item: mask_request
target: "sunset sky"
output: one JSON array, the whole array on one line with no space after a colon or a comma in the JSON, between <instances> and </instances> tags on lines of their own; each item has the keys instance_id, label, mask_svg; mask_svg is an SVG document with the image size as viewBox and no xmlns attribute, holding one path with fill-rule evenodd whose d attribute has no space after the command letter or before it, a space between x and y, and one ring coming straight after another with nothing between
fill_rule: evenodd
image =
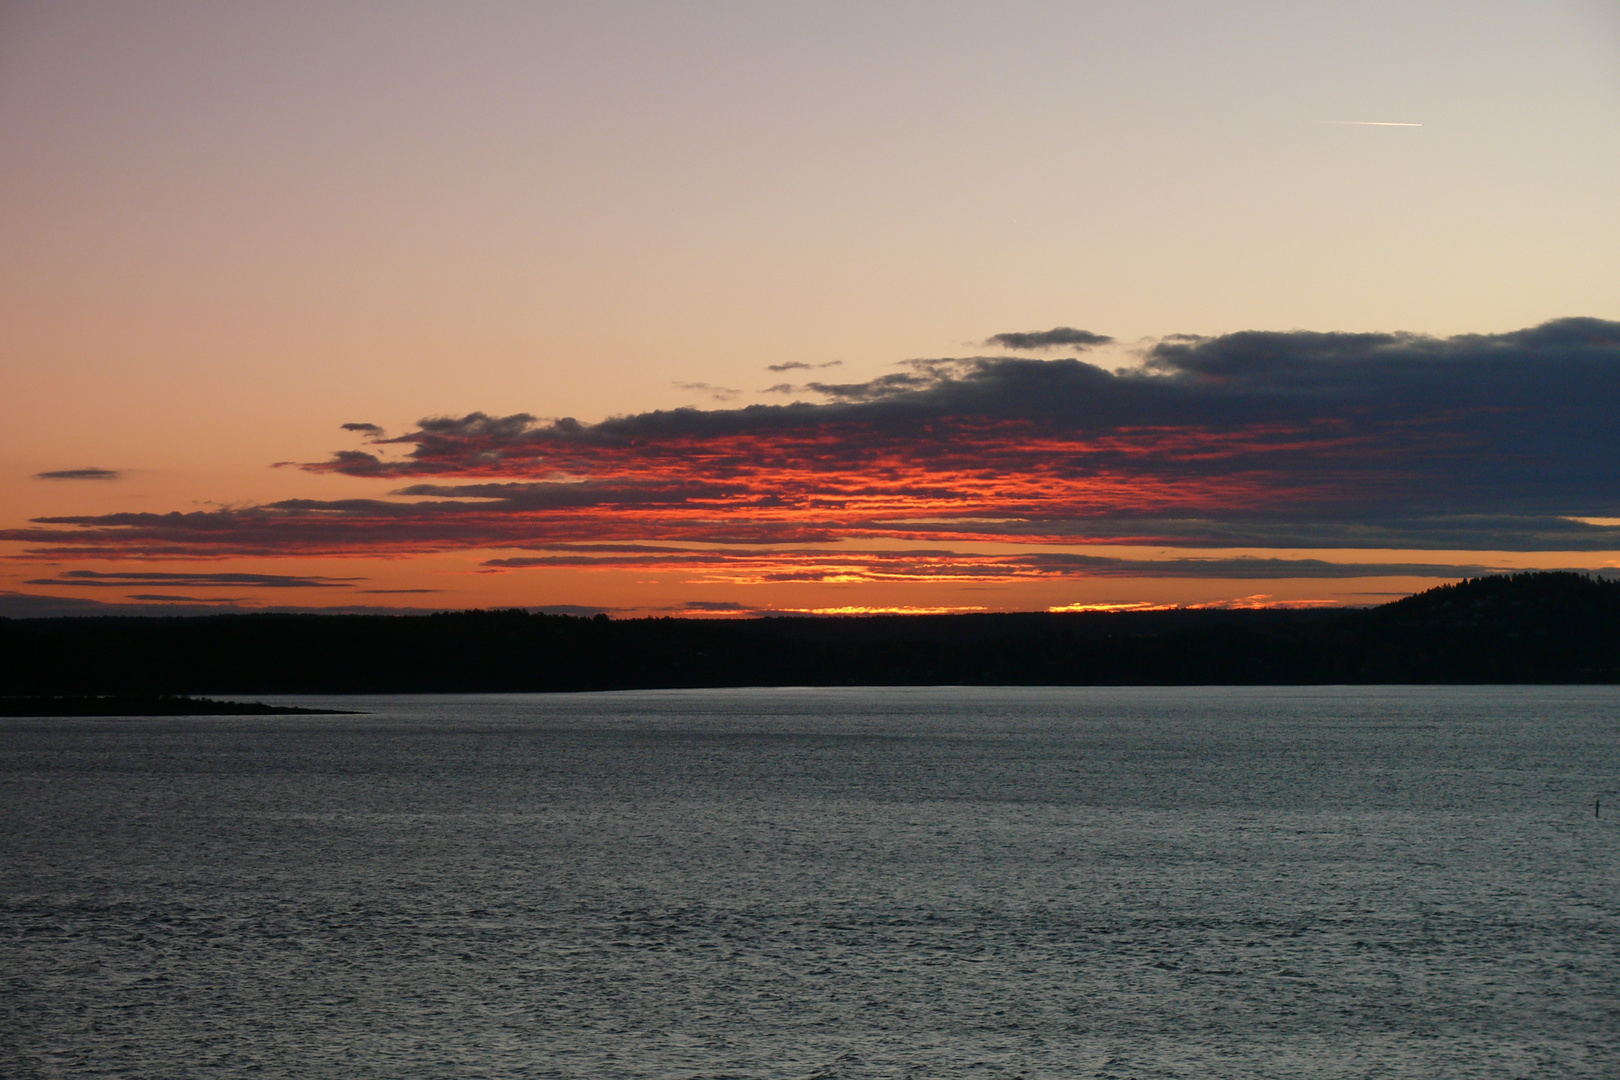
<instances>
[{"instance_id":1,"label":"sunset sky","mask_svg":"<svg viewBox=\"0 0 1620 1080\"><path fill-rule=\"evenodd\" d=\"M271 608L426 609L503 606L633 615L1376 603L1464 576L1526 566L1620 571L1620 5L1592 2L619 4L51 3L0 4L0 615Z\"/></svg>"}]
</instances>

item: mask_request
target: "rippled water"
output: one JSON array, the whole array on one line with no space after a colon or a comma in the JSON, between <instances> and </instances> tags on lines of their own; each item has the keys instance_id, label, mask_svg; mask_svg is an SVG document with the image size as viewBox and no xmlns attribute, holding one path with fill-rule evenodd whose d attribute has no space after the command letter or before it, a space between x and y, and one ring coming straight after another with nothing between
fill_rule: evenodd
<instances>
[{"instance_id":1,"label":"rippled water","mask_svg":"<svg viewBox=\"0 0 1620 1080\"><path fill-rule=\"evenodd\" d=\"M1620 688L799 690L341 699L364 717L0 721L0 1076L885 1077L1617 1076L1620 1055ZM1612 793L1614 818L1594 819L1593 798Z\"/></svg>"}]
</instances>

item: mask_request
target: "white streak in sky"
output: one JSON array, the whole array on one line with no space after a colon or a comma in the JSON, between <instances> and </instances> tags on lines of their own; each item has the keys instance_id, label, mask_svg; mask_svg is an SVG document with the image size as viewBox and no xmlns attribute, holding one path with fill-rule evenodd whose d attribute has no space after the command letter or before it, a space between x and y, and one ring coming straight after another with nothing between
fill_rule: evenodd
<instances>
[{"instance_id":1,"label":"white streak in sky","mask_svg":"<svg viewBox=\"0 0 1620 1080\"><path fill-rule=\"evenodd\" d=\"M1398 122L1358 121L1333 121L1330 123L1361 126L1417 127L1423 127L1422 123Z\"/></svg>"}]
</instances>

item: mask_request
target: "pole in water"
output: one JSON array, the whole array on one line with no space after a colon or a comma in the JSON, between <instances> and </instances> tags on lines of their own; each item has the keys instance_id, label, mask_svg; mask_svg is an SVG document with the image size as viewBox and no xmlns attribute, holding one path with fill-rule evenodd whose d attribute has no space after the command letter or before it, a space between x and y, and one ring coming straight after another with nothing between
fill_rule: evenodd
<instances>
[{"instance_id":1,"label":"pole in water","mask_svg":"<svg viewBox=\"0 0 1620 1080\"><path fill-rule=\"evenodd\" d=\"M1594 815L1595 819L1600 819L1601 797L1596 797L1594 804Z\"/></svg>"}]
</instances>

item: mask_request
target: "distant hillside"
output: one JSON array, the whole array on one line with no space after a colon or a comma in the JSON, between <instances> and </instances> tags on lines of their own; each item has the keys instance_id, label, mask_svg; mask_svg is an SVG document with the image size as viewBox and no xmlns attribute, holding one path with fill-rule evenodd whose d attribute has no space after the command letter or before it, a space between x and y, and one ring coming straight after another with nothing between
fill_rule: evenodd
<instances>
[{"instance_id":1,"label":"distant hillside","mask_svg":"<svg viewBox=\"0 0 1620 1080\"><path fill-rule=\"evenodd\" d=\"M1372 609L1317 611L1193 611L728 620L607 620L506 610L407 616L347 615L225 615L198 617L95 617L0 620L0 694L143 694L535 691L763 685L1140 685L1620 681L1620 584L1569 573L1531 573L1464 581Z\"/></svg>"},{"instance_id":2,"label":"distant hillside","mask_svg":"<svg viewBox=\"0 0 1620 1080\"><path fill-rule=\"evenodd\" d=\"M1359 664L1351 681L1422 682L1620 682L1620 582L1594 579L1581 574L1541 572L1479 578L1443 586L1367 611L1347 622L1348 644Z\"/></svg>"}]
</instances>

